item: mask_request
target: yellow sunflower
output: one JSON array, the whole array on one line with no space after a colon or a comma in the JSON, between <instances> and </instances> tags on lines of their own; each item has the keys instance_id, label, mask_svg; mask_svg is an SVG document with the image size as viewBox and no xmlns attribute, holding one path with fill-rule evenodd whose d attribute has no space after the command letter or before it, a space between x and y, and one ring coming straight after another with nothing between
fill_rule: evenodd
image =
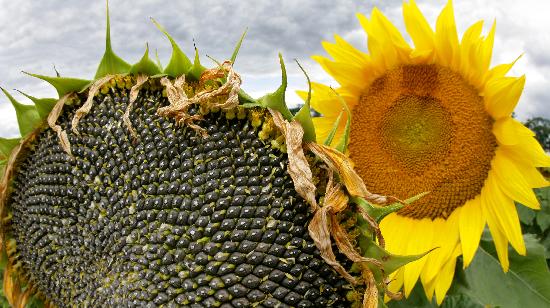
<instances>
[{"instance_id":1,"label":"yellow sunflower","mask_svg":"<svg viewBox=\"0 0 550 308\"><path fill-rule=\"evenodd\" d=\"M486 37L482 35L482 21L472 24L459 41L455 24L452 2L448 2L437 19L435 32L430 26L413 0L403 5L405 26L415 46L410 46L393 24L377 8L373 10L370 19L358 13L358 18L368 37L368 54L358 50L337 35L334 43L323 42L324 47L332 59L319 56L313 57L342 86L336 90L350 107L352 118L349 153L363 179L371 192L405 198L424 192L430 192L426 197L382 220L381 227L388 251L405 255L418 254L439 246L426 257L402 267L394 273L389 288L394 292L404 287L406 297L420 278L427 296L431 299L435 293L437 302L441 303L452 282L457 257L463 255L465 268L472 261L486 223L491 231L502 268L508 270L508 242L520 255L526 252L514 201L538 210L539 204L532 189L549 185L535 167L550 166L550 158L536 141L532 132L511 116L524 87L525 78L505 76L514 63L500 65L490 68L495 29L494 23ZM341 112L339 99L329 87L314 83L312 106L324 115L315 120L318 137L323 142ZM344 120L338 134L343 132Z\"/></svg>"}]
</instances>

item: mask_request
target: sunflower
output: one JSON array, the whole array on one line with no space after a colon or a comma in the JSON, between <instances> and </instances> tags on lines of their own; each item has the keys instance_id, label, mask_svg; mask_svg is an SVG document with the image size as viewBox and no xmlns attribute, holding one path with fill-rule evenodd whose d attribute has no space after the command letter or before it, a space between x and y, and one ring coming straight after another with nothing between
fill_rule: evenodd
<instances>
[{"instance_id":1,"label":"sunflower","mask_svg":"<svg viewBox=\"0 0 550 308\"><path fill-rule=\"evenodd\" d=\"M341 86L335 90L321 84L313 84L312 106L324 116L314 119L318 138L322 142L336 123L342 123L337 131L340 135L344 130L344 121L336 122L337 117L346 116L339 107L341 98L347 103L353 119L350 133L349 154L370 191L405 198L424 192L431 192L418 201L386 217L380 225L389 252L405 255L418 254L438 246L426 257L406 265L393 273L389 289L397 292L403 285L405 296L409 295L419 278L429 299L434 295L440 304L452 283L457 257L462 255L465 268L473 259L486 223L491 232L503 270L508 271L508 242L520 255L526 252L514 201L534 209L540 207L532 189L549 185L536 168L550 165L550 158L536 141L532 132L511 116L523 90L525 78L505 76L515 62L490 67L495 31L494 23L487 35L482 35L483 20L468 27L460 41L455 24L452 2L448 2L438 17L434 32L413 0L403 5L404 24L415 46L410 46L397 29L378 9L374 8L370 19L358 13L358 18L368 37L368 54L357 49L337 35L334 43L324 42L324 47L332 59L319 56L313 57Z\"/></svg>"}]
</instances>

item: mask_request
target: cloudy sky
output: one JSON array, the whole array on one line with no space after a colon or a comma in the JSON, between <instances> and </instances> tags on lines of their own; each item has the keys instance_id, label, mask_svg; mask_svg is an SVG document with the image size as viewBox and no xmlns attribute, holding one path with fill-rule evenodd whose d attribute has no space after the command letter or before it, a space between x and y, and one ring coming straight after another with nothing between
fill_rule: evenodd
<instances>
[{"instance_id":1,"label":"cloudy sky","mask_svg":"<svg viewBox=\"0 0 550 308\"><path fill-rule=\"evenodd\" d=\"M286 94L291 106L300 102L293 90L306 88L305 79L293 61L294 57L300 61L314 80L337 86L309 57L314 54L325 54L321 47L321 40L333 41L333 34L339 34L360 49L366 50L366 40L354 12L369 14L375 5L404 32L401 7L402 1L362 0L286 0L280 1L250 0L213 1L209 0L161 1L110 0L112 40L115 52L129 62L134 63L142 56L147 41L152 51L156 49L162 62L167 63L171 53L170 45L148 18L153 17L169 31L187 55L193 55L193 40L203 56L203 64L211 64L204 54L220 60L229 57L241 33L248 27L248 32L235 67L243 76L245 90L257 97L275 89L281 83L277 53L282 52L288 66L290 91ZM54 76L54 65L62 75L90 79L94 74L104 49L105 23L105 2L101 0L76 0L72 1L52 0L35 1L27 0L0 0L0 84L22 102L28 102L13 89L18 89L37 97L56 97L56 92L45 83L22 74L21 70ZM550 117L550 18L546 15L550 10L550 1L522 0L455 0L455 12L459 35L471 24L480 19L486 20L485 32L494 19L498 20L493 60L493 65L511 61L521 54L525 54L511 72L516 75L527 74L526 88L516 113L521 121L534 116ZM13 110L7 99L0 96L0 136L18 136L18 131ZM418 5L433 26L446 0L418 1Z\"/></svg>"}]
</instances>

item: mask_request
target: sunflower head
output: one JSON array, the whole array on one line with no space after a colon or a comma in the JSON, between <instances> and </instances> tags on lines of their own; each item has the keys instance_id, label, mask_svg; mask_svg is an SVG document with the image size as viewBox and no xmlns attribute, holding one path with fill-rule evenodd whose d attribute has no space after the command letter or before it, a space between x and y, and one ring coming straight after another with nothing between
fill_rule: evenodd
<instances>
[{"instance_id":1,"label":"sunflower head","mask_svg":"<svg viewBox=\"0 0 550 308\"><path fill-rule=\"evenodd\" d=\"M508 270L508 242L521 254L525 254L525 247L514 202L518 202L537 210L540 205L531 189L549 185L536 168L550 165L550 158L536 141L532 132L511 116L524 87L525 77L506 77L514 62L490 67L495 31L494 23L486 35L482 34L483 20L471 25L459 41L451 0L443 9L432 29L414 1L403 4L404 24L415 46L410 46L398 30L378 9L374 8L370 17L357 14L359 21L368 36L368 53L358 50L337 35L334 43L324 42L323 46L331 58L320 56L313 57L340 85L335 94L327 85L314 84L311 105L324 116L313 119L319 140L323 140L334 130L338 136L345 132L344 122L335 120L347 115L334 106L340 106L339 100L343 99L351 110L352 121L350 131L349 154L368 189L372 192L404 198L424 192L428 195L384 219L381 226L389 250L394 253L417 254L438 246L428 257L408 264L393 274L392 289L397 290L404 286L405 295L409 295L416 282L420 278L429 299L435 295L440 304L452 281L457 257L463 255L465 267L472 261L485 225L489 225L503 269Z\"/></svg>"}]
</instances>

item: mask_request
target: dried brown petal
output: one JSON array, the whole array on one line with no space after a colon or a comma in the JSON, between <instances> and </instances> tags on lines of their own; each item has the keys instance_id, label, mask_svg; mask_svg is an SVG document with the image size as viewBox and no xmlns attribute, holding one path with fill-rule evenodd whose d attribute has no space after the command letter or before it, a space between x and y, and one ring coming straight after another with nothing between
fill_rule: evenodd
<instances>
[{"instance_id":1,"label":"dried brown petal","mask_svg":"<svg viewBox=\"0 0 550 308\"><path fill-rule=\"evenodd\" d=\"M332 170L337 170L343 183L351 196L362 197L374 203L384 204L388 201L386 197L370 193L367 189L364 183L357 173L354 170L350 159L342 153L331 147L311 142L307 142L304 146L316 155L328 165Z\"/></svg>"},{"instance_id":2,"label":"dried brown petal","mask_svg":"<svg viewBox=\"0 0 550 308\"><path fill-rule=\"evenodd\" d=\"M72 130L75 134L79 134L77 129L80 119L89 113L93 105L93 99L102 86L108 82L116 76L112 75L108 75L95 81L90 87L88 92L88 96L86 101L76 112L73 118L72 123Z\"/></svg>"},{"instance_id":3,"label":"dried brown petal","mask_svg":"<svg viewBox=\"0 0 550 308\"><path fill-rule=\"evenodd\" d=\"M363 272L363 276L366 282L367 287L364 294L363 301L363 307L366 308L377 308L378 306L378 291L374 277L371 271L369 270L364 270Z\"/></svg>"},{"instance_id":4,"label":"dried brown petal","mask_svg":"<svg viewBox=\"0 0 550 308\"><path fill-rule=\"evenodd\" d=\"M277 126L284 136L287 149L289 163L288 164L288 171L294 183L296 192L310 204L312 212L314 212L319 208L316 201L315 196L316 187L313 182L313 176L308 162L305 156L302 145L302 140L304 132L299 122L295 120L289 122L284 119L280 112L270 108L268 108L272 116L274 124Z\"/></svg>"},{"instance_id":5,"label":"dried brown petal","mask_svg":"<svg viewBox=\"0 0 550 308\"><path fill-rule=\"evenodd\" d=\"M57 133L61 147L68 155L72 157L72 154L67 134L65 130L62 130L61 126L56 124L56 122L60 115L64 106L69 99L75 94L73 93L68 93L59 99L52 110L49 114L47 120L48 124L51 129Z\"/></svg>"},{"instance_id":6,"label":"dried brown petal","mask_svg":"<svg viewBox=\"0 0 550 308\"><path fill-rule=\"evenodd\" d=\"M350 275L346 270L337 260L332 248L330 236L328 213L330 210L330 206L324 206L317 210L308 226L309 233L320 252L321 257L339 273L340 275L353 284L358 284L357 279Z\"/></svg>"},{"instance_id":7,"label":"dried brown petal","mask_svg":"<svg viewBox=\"0 0 550 308\"><path fill-rule=\"evenodd\" d=\"M133 137L137 139L137 134L135 130L132 126L131 122L129 118L131 109L132 109L133 104L136 100L140 90L144 83L148 80L148 76L143 74L139 74L138 76L137 74L137 80L135 85L133 85L130 91L130 98L129 103L127 107L123 116L123 121L126 126L132 135Z\"/></svg>"}]
</instances>

